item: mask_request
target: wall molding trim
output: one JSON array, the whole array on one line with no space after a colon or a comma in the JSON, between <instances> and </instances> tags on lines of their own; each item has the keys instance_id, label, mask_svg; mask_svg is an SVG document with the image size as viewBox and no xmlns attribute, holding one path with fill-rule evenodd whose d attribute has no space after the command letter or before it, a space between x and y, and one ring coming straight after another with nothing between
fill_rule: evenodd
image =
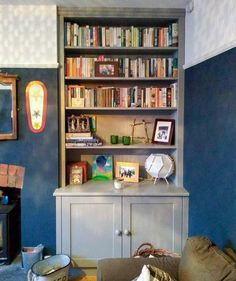
<instances>
[{"instance_id":1,"label":"wall molding trim","mask_svg":"<svg viewBox=\"0 0 236 281\"><path fill-rule=\"evenodd\" d=\"M202 56L195 60L189 62L183 65L183 68L186 69L196 65L215 56L216 56L229 50L236 47L236 41L232 41L234 42L231 42L222 46L222 47L216 49Z\"/></svg>"},{"instance_id":2,"label":"wall molding trim","mask_svg":"<svg viewBox=\"0 0 236 281\"><path fill-rule=\"evenodd\" d=\"M24 64L0 64L0 68L37 68L39 69L46 68L44 69L57 68L55 69L59 68L59 63L47 64L32 64L26 63Z\"/></svg>"}]
</instances>

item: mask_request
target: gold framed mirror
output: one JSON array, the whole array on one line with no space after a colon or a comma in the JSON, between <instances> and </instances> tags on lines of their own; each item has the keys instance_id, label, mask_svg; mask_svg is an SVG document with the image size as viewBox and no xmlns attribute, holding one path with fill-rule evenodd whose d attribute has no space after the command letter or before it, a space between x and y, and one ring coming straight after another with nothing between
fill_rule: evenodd
<instances>
[{"instance_id":1,"label":"gold framed mirror","mask_svg":"<svg viewBox=\"0 0 236 281\"><path fill-rule=\"evenodd\" d=\"M16 94L16 85L17 75L0 73L0 140L18 139L17 138L17 107L16 103L17 99Z\"/></svg>"}]
</instances>

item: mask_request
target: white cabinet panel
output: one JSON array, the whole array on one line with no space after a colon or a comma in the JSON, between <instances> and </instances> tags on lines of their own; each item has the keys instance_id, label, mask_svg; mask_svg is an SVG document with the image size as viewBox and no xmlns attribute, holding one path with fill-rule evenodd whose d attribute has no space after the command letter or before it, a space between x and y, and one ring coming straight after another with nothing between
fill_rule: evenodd
<instances>
[{"instance_id":1,"label":"white cabinet panel","mask_svg":"<svg viewBox=\"0 0 236 281\"><path fill-rule=\"evenodd\" d=\"M116 230L121 230L121 198L105 197L66 197L62 199L62 206L63 210L62 215L62 252L63 252L71 256L75 262L77 262L79 266L96 266L96 261L101 258L110 257L121 257L121 236L116 234Z\"/></svg>"},{"instance_id":2,"label":"white cabinet panel","mask_svg":"<svg viewBox=\"0 0 236 281\"><path fill-rule=\"evenodd\" d=\"M128 235L124 234L123 241L123 255L127 257L131 256L140 244L147 242L152 243L155 247L167 249L171 251L179 252L180 254L182 247L182 199L173 197L128 197L123 199L123 228Z\"/></svg>"}]
</instances>

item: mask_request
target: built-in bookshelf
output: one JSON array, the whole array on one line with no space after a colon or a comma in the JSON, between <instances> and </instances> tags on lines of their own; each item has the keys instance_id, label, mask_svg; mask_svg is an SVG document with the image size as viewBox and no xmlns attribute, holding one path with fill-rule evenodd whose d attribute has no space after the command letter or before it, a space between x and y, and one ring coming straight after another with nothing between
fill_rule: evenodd
<instances>
[{"instance_id":1,"label":"built-in bookshelf","mask_svg":"<svg viewBox=\"0 0 236 281\"><path fill-rule=\"evenodd\" d=\"M93 9L89 10L68 10L60 15L60 61L61 67L60 76L61 138L61 187L67 184L66 166L72 162L81 161L88 161L91 170L91 155L96 154L108 154L114 156L114 169L116 161L129 159L140 164L141 179L145 179L144 163L146 158L152 153L167 153L175 160L175 174L172 179L173 183L177 186L182 186L183 146L183 96L184 82L182 66L184 61L184 23L182 11L176 10L165 11L144 9L143 11L139 10L134 14L130 9L104 9L106 10ZM87 116L92 119L96 127L88 138L67 138L69 116ZM152 143L155 119L173 119L175 123L174 136L174 141L167 145ZM135 127L135 136L129 146L121 144L120 138L131 135L133 122L140 123L145 122L148 136L148 142L144 142L144 127ZM119 142L115 145L111 144L110 135L119 135ZM112 70L105 67L106 74L102 69L103 65L108 65ZM101 71L97 70L101 65Z\"/></svg>"},{"instance_id":2,"label":"built-in bookshelf","mask_svg":"<svg viewBox=\"0 0 236 281\"><path fill-rule=\"evenodd\" d=\"M141 243L148 241L157 247L169 249L175 252L181 253L188 233L188 193L183 187L183 117L184 75L183 71L184 57L184 19L185 11L179 10L113 8L65 9L59 8L59 22L60 38L59 43L60 71L60 187L54 193L56 204L57 253L65 253L72 257L74 264L89 271L95 267L100 258L130 257ZM161 180L155 184L145 170L145 163L150 154L164 154L171 162L171 171L176 170L167 181ZM168 125L172 134L168 142L158 142L156 131L158 121ZM132 168L126 171L127 176L134 174L133 182L125 181L122 189L116 189L121 182L112 180L112 169L114 179L124 167ZM92 171L99 172L98 162L109 166L107 180L96 180L100 177L91 179ZM166 128L159 130L161 138L165 139ZM151 232L145 231L151 224L154 228ZM91 248L97 250L91 252Z\"/></svg>"}]
</instances>

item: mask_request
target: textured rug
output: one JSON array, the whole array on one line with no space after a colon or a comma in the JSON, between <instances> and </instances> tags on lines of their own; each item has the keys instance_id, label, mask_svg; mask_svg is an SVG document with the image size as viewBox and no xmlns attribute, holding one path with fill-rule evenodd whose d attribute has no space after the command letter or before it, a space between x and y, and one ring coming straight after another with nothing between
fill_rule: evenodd
<instances>
[{"instance_id":1,"label":"textured rug","mask_svg":"<svg viewBox=\"0 0 236 281\"><path fill-rule=\"evenodd\" d=\"M0 268L0 281L26 281L27 279L27 273L22 269L21 264L12 264L10 265L1 265Z\"/></svg>"}]
</instances>

